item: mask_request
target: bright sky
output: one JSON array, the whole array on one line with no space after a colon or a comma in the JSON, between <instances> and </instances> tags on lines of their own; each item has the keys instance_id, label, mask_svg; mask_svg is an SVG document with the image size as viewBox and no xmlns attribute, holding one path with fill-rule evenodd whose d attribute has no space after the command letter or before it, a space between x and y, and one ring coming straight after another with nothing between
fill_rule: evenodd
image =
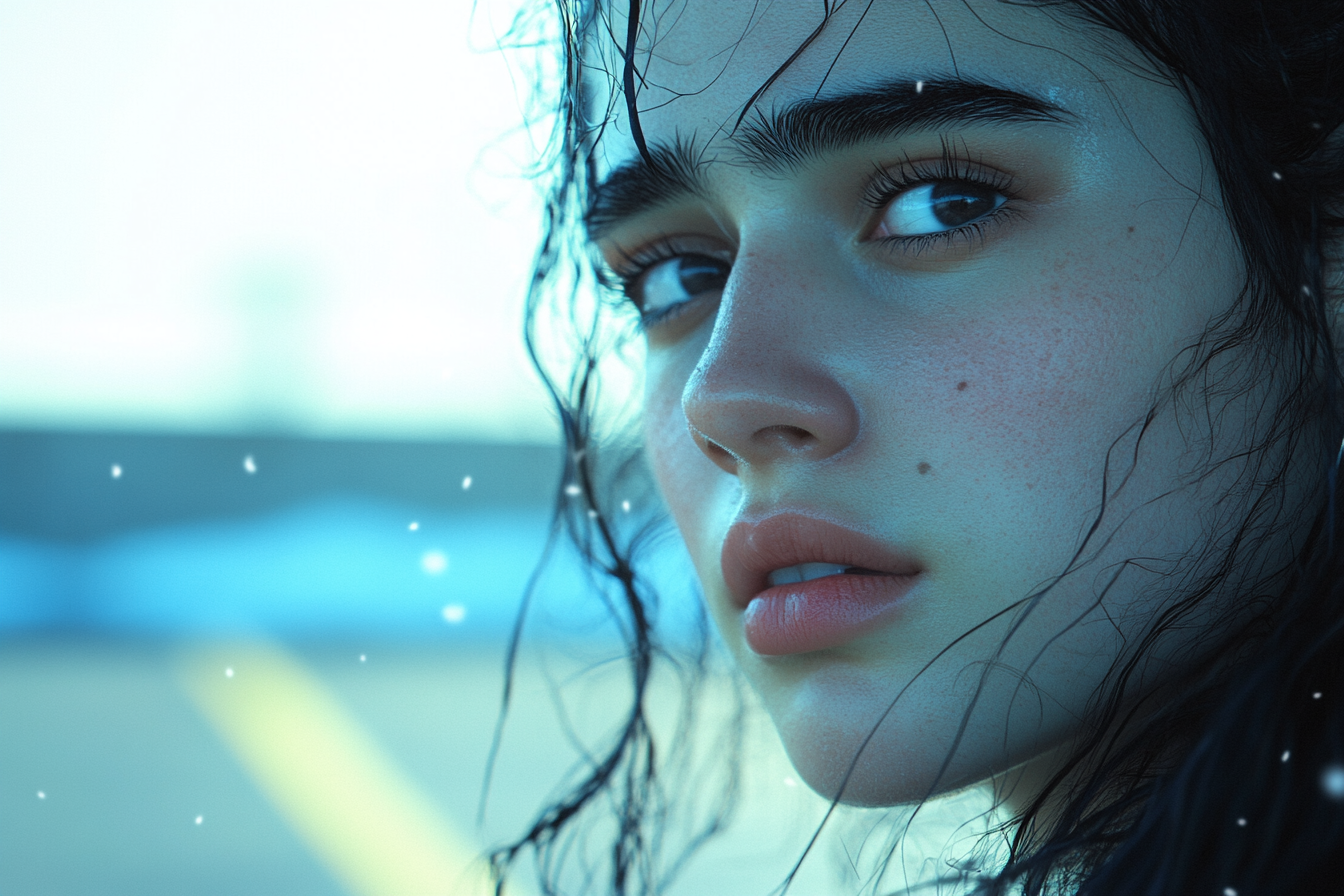
<instances>
[{"instance_id":1,"label":"bright sky","mask_svg":"<svg viewBox=\"0 0 1344 896\"><path fill-rule=\"evenodd\" d=\"M472 0L118 0L9 0L0 11L0 427L28 426L553 441L555 427L520 345L522 288L538 236L535 191L517 172L530 151L508 61L489 48L513 1L482 0L468 40Z\"/></svg>"}]
</instances>

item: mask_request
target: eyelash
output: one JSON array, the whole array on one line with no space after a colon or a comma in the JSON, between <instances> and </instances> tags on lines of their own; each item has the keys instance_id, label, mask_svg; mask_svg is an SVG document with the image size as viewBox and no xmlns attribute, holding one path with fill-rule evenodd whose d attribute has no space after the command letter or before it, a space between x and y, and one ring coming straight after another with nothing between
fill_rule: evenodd
<instances>
[{"instance_id":1,"label":"eyelash","mask_svg":"<svg viewBox=\"0 0 1344 896\"><path fill-rule=\"evenodd\" d=\"M1003 195L1007 201L981 218L962 226L939 232L906 236L889 236L874 241L877 245L894 248L915 256L931 249L982 242L989 228L1018 213L1010 203L1016 198L1011 175L985 166L944 143L942 156L930 162L914 162L907 157L899 169L878 167L864 189L862 201L880 213L901 194L915 187L933 183L955 182L986 188Z\"/></svg>"}]
</instances>

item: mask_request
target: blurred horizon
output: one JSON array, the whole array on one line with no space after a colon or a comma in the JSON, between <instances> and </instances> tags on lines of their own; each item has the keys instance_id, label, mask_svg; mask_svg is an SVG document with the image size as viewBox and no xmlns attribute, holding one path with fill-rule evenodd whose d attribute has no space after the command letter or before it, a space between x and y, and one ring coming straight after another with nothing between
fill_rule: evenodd
<instances>
[{"instance_id":1,"label":"blurred horizon","mask_svg":"<svg viewBox=\"0 0 1344 896\"><path fill-rule=\"evenodd\" d=\"M501 641L511 631L531 579L546 550L556 500L561 497L562 450L557 446L393 440L0 430L0 572L0 633L79 632L131 636L365 637ZM576 549L562 538L534 586L533 631L540 636L614 640L619 633ZM645 557L644 576L666 593L661 635L671 644L693 640L697 621L689 560L675 539L662 538Z\"/></svg>"}]
</instances>

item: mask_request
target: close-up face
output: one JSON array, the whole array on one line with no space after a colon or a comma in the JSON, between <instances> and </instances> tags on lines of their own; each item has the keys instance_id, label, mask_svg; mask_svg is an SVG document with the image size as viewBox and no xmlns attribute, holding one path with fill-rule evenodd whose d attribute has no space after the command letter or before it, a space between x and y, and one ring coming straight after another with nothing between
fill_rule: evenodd
<instances>
[{"instance_id":1,"label":"close-up face","mask_svg":"<svg viewBox=\"0 0 1344 896\"><path fill-rule=\"evenodd\" d=\"M1116 45L1065 16L991 1L844 3L814 42L789 62L820 22L815 4L689 1L644 12L638 125L656 164L640 160L628 114L619 114L599 146L605 168L589 225L604 258L644 316L647 342L645 440L648 461L698 571L708 609L729 649L765 703L798 770L822 795L834 796L859 755L841 798L859 804L893 804L968 785L1044 754L1075 732L1092 691L1178 588L1189 588L1216 558L1209 539L1245 507L1214 503L1244 469L1234 461L1264 395L1158 401L1216 317L1234 307L1247 277L1189 101ZM1211 649L1172 641L1138 672L1147 687ZM1242 382L1244 355L1218 358L1210 372ZM748 100L788 63L739 121Z\"/></svg>"}]
</instances>

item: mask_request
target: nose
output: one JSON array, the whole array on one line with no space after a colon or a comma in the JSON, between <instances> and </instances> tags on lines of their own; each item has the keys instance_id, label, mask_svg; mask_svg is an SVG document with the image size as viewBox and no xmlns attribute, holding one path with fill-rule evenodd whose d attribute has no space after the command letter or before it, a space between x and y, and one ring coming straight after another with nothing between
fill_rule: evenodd
<instances>
[{"instance_id":1,"label":"nose","mask_svg":"<svg viewBox=\"0 0 1344 896\"><path fill-rule=\"evenodd\" d=\"M845 323L852 320L814 286L818 273L799 271L797 264L740 254L725 289L711 337L684 389L681 402L693 440L708 457L727 472L740 476L745 470L794 461L819 461L840 453L856 441L860 427L860 411L836 366L846 343Z\"/></svg>"}]
</instances>

